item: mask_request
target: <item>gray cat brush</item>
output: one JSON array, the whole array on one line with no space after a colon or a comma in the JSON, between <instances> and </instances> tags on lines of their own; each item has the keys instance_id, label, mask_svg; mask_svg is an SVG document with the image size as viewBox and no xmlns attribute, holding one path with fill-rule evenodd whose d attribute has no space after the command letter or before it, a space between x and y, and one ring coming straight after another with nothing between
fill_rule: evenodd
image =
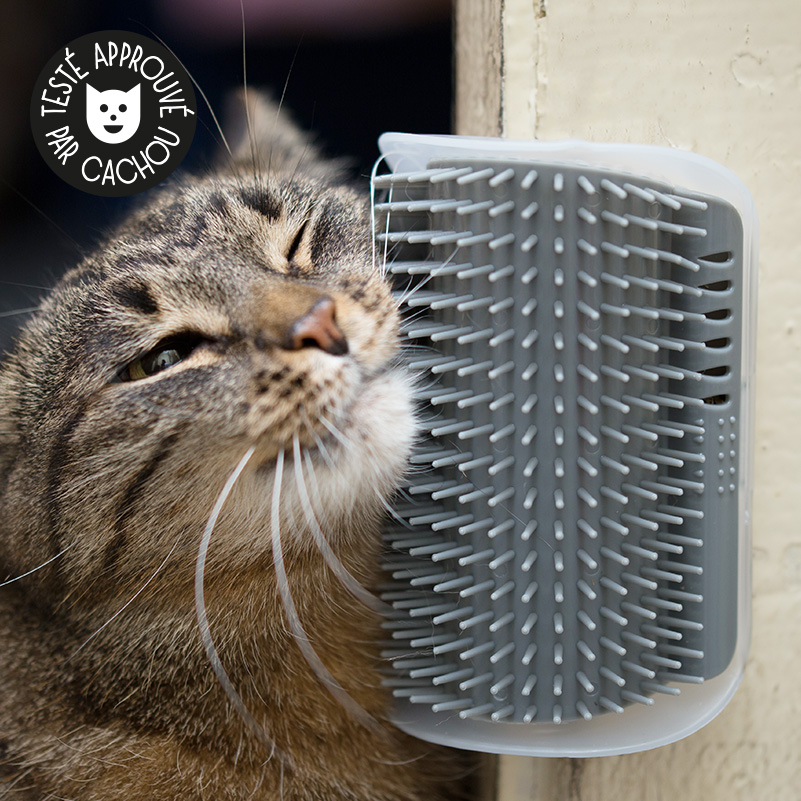
<instances>
[{"instance_id":1,"label":"gray cat brush","mask_svg":"<svg viewBox=\"0 0 801 801\"><path fill-rule=\"evenodd\" d=\"M387 685L394 692L396 723L409 733L433 742L481 751L542 756L597 756L646 750L687 736L712 719L732 697L742 676L750 637L750 504L757 226L751 194L731 173L705 158L664 148L385 134L379 142L390 173L374 175L376 247L401 286L411 369L419 373L425 437L414 454L411 484L395 510L404 523L387 530L387 581L381 591L393 610L386 622Z\"/></svg>"}]
</instances>

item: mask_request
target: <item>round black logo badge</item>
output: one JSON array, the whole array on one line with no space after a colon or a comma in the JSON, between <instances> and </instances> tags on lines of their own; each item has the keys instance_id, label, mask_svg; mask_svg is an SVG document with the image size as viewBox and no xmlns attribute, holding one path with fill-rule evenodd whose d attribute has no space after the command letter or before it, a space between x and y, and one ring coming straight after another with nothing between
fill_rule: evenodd
<instances>
[{"instance_id":1,"label":"round black logo badge","mask_svg":"<svg viewBox=\"0 0 801 801\"><path fill-rule=\"evenodd\" d=\"M36 83L31 106L31 125L37 148L53 171L72 186L92 194L111 197L127 196L149 189L167 178L181 163L191 144L196 125L196 102L190 78L175 56L147 36L123 31L104 31L80 37L60 50L48 63Z\"/></svg>"}]
</instances>

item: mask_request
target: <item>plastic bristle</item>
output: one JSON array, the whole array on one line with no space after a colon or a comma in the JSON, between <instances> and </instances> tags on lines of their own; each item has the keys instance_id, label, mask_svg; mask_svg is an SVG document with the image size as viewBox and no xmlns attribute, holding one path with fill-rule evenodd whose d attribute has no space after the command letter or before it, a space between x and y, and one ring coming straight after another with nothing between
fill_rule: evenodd
<instances>
[{"instance_id":1,"label":"plastic bristle","mask_svg":"<svg viewBox=\"0 0 801 801\"><path fill-rule=\"evenodd\" d=\"M432 347L409 360L421 379L425 440L411 461L428 472L408 487L415 506L396 508L412 529L392 531L387 568L393 579L382 597L394 606L391 687L412 703L429 705L438 713L497 722L566 724L653 703L654 694L677 695L676 684L697 683L720 673L734 649L736 592L726 578L736 571L736 549L708 535L733 528L737 512L739 351L735 334L741 304L739 222L716 223L728 212L714 201L649 180L602 170L517 161L492 163L454 159L430 164L429 169L379 177L374 185L390 192L376 207L378 242L397 251L388 271L404 280L399 302L416 315L403 334L409 343ZM704 257L734 253L722 262Z\"/></svg>"}]
</instances>

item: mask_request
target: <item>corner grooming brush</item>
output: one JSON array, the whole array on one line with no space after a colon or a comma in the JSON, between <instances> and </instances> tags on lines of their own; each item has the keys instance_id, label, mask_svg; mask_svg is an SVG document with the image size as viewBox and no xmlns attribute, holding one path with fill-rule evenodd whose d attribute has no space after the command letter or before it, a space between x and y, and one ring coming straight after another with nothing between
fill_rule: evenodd
<instances>
[{"instance_id":1,"label":"corner grooming brush","mask_svg":"<svg viewBox=\"0 0 801 801\"><path fill-rule=\"evenodd\" d=\"M661 148L387 135L379 143L391 173L374 176L376 245L397 277L405 306L411 367L420 374L425 438L412 459L416 468L407 498L396 510L406 524L388 530L387 582L383 597L395 609L387 622L389 673L400 728L434 742L482 751L550 756L598 756L656 747L688 735L713 718L731 698L743 673L750 628L749 522L756 223L751 195L733 175L707 159Z\"/></svg>"}]
</instances>

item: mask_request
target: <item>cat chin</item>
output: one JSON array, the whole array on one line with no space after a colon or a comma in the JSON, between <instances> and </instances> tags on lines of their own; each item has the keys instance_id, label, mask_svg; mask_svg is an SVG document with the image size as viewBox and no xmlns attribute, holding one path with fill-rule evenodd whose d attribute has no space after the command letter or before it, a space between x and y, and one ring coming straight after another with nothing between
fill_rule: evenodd
<instances>
[{"instance_id":1,"label":"cat chin","mask_svg":"<svg viewBox=\"0 0 801 801\"><path fill-rule=\"evenodd\" d=\"M391 369L364 380L352 400L335 418L329 434L319 439L316 446L302 446L301 470L296 467L292 444L285 448L280 489L282 518L296 521L282 530L282 537L290 540L305 530L310 503L313 517L323 524L325 536L334 542L340 535L350 530L355 521L373 519L384 513L389 499L400 486L408 469L408 460L417 435L413 380L404 369ZM252 468L245 471L232 493L229 508L243 523L241 544L248 548L262 530L260 521L271 520L271 508L277 464L277 453L264 457L257 454ZM298 485L299 475L304 486Z\"/></svg>"},{"instance_id":2,"label":"cat chin","mask_svg":"<svg viewBox=\"0 0 801 801\"><path fill-rule=\"evenodd\" d=\"M340 436L333 439L334 447L329 449L330 461L322 460L318 478L321 488L329 497L329 515L336 506L345 515L356 505L372 500L378 503L396 490L408 468L408 461L417 432L413 395L414 390L412 378L404 370L391 370L367 381L350 406L340 423Z\"/></svg>"}]
</instances>

